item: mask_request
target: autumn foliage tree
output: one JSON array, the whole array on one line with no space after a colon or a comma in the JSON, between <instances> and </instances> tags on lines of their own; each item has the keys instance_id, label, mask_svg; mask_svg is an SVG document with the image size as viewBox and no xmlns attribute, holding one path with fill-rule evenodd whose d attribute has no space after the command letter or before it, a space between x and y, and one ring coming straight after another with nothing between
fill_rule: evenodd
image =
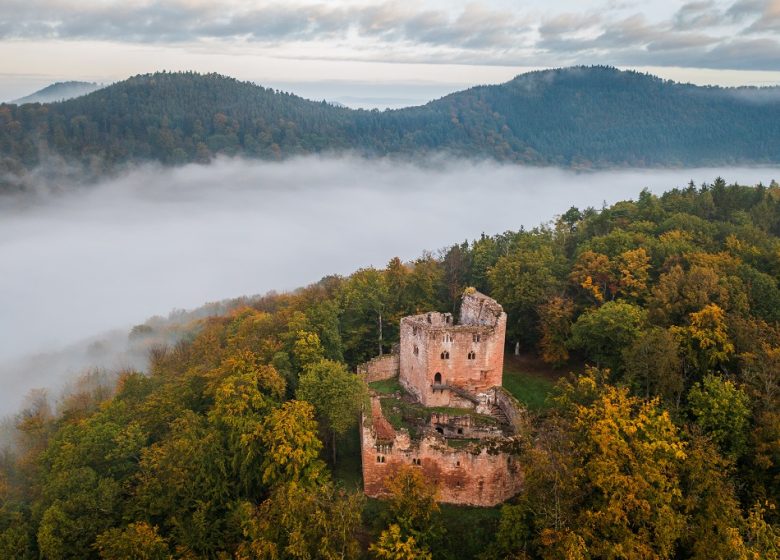
<instances>
[{"instance_id":1,"label":"autumn foliage tree","mask_svg":"<svg viewBox=\"0 0 780 560\"><path fill-rule=\"evenodd\" d=\"M569 358L569 352L566 344L571 335L571 328L574 311L574 306L571 300L557 296L553 296L538 307L539 324L541 335L539 345L542 361L555 366L563 365Z\"/></svg>"},{"instance_id":2,"label":"autumn foliage tree","mask_svg":"<svg viewBox=\"0 0 780 560\"><path fill-rule=\"evenodd\" d=\"M440 530L435 518L440 509L436 501L438 488L425 478L421 470L405 465L388 477L385 484L388 494L388 512L387 516L388 526L380 535L378 541L370 548L376 557L385 559L426 558L431 558L430 543Z\"/></svg>"},{"instance_id":3,"label":"autumn foliage tree","mask_svg":"<svg viewBox=\"0 0 780 560\"><path fill-rule=\"evenodd\" d=\"M324 473L324 465L318 457L322 446L317 436L317 425L314 416L314 407L306 401L287 401L267 416L262 426L261 440L265 448L264 458L261 468L263 483L271 487L281 484L297 484L308 485L316 483Z\"/></svg>"},{"instance_id":4,"label":"autumn foliage tree","mask_svg":"<svg viewBox=\"0 0 780 560\"><path fill-rule=\"evenodd\" d=\"M20 413L0 428L0 557L17 559L183 558L417 558L443 560L478 555L483 560L707 559L761 560L780 558L780 287L780 185L745 187L718 180L606 206L569 211L555 224L485 236L407 261L392 259L386 267L330 277L295 291L223 302L149 321L132 329L127 344L150 357L144 371L88 372L58 399L36 390ZM392 494L382 503L366 500L354 486L360 446L356 425L367 388L353 372L357 365L398 343L398 319L412 312L447 309L468 284L496 298L508 314L509 342L553 365L564 363L579 373L561 380L542 406L528 411L524 430L513 438L524 491L499 510L438 507L435 484L416 467L403 468L387 483ZM192 126L200 134L214 127L225 146L233 145L243 124L223 110ZM323 440L334 442L339 434L339 463L331 471L323 460ZM170 120L162 140L174 158L177 132ZM208 137L192 144L192 152L211 157ZM532 402L523 390L512 389L523 402ZM510 371L517 381L527 372Z\"/></svg>"},{"instance_id":5,"label":"autumn foliage tree","mask_svg":"<svg viewBox=\"0 0 780 560\"><path fill-rule=\"evenodd\" d=\"M334 465L336 461L336 436L342 436L351 428L357 425L360 413L367 400L367 389L362 379L358 376L348 371L344 364L328 360L322 360L307 367L300 379L297 395L299 399L307 401L313 404L318 416L331 435L331 439Z\"/></svg>"}]
</instances>

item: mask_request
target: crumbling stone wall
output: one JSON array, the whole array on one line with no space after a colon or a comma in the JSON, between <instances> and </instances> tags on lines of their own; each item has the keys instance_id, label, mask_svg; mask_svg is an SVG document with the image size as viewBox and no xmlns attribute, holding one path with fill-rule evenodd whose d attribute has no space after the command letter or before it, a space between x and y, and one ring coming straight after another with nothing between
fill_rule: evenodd
<instances>
[{"instance_id":1,"label":"crumbling stone wall","mask_svg":"<svg viewBox=\"0 0 780 560\"><path fill-rule=\"evenodd\" d=\"M500 437L504 435L500 426L495 422L477 421L474 416L466 415L452 415L440 412L433 412L431 416L429 423L433 430L447 438L460 439L482 439Z\"/></svg>"},{"instance_id":2,"label":"crumbling stone wall","mask_svg":"<svg viewBox=\"0 0 780 560\"><path fill-rule=\"evenodd\" d=\"M459 324L464 325L472 325L495 326L500 322L504 314L501 306L493 299L470 288L466 290L462 298L459 316Z\"/></svg>"},{"instance_id":3,"label":"crumbling stone wall","mask_svg":"<svg viewBox=\"0 0 780 560\"><path fill-rule=\"evenodd\" d=\"M369 381L391 378L396 371L404 389L425 407L442 406L474 409L477 414L492 415L498 407L510 424L479 422L470 415L433 413L428 428L414 441L406 429L395 429L383 415L379 398L373 396L370 410L364 416L361 429L362 464L365 494L381 498L385 492L385 479L404 465L421 469L427 478L439 488L439 501L478 506L494 506L516 495L522 488L523 474L513 455L514 438L504 435L521 426L522 412L518 403L501 388L502 381L506 316L498 303L473 289L464 293L458 325L451 314L431 312L403 318L400 327L400 345L396 362L391 355L373 360L359 369ZM456 448L448 445L448 438L461 440L466 446Z\"/></svg>"},{"instance_id":4,"label":"crumbling stone wall","mask_svg":"<svg viewBox=\"0 0 780 560\"><path fill-rule=\"evenodd\" d=\"M467 292L463 297L461 308L461 324L454 324L451 314L429 313L402 318L400 330L399 382L425 406L473 406L456 393L448 388L454 386L472 394L482 393L502 383L506 315L498 303L478 292Z\"/></svg>"},{"instance_id":5,"label":"crumbling stone wall","mask_svg":"<svg viewBox=\"0 0 780 560\"><path fill-rule=\"evenodd\" d=\"M369 383L393 378L399 376L400 362L400 357L398 352L393 353L374 358L368 362L362 364L357 367L357 373L363 376L366 382Z\"/></svg>"},{"instance_id":6,"label":"crumbling stone wall","mask_svg":"<svg viewBox=\"0 0 780 560\"><path fill-rule=\"evenodd\" d=\"M491 390L491 395L493 403L499 408L506 417L509 424L516 431L520 431L525 424L525 409L516 398L512 395L503 387L496 387Z\"/></svg>"},{"instance_id":7,"label":"crumbling stone wall","mask_svg":"<svg viewBox=\"0 0 780 560\"><path fill-rule=\"evenodd\" d=\"M489 507L506 501L520 492L523 484L523 473L513 454L491 448L491 440L486 440L481 447L473 449L457 449L447 446L445 437L432 434L424 437L419 441L412 441L405 430L395 432L389 440L390 433L378 434L371 422L364 421L361 433L363 476L365 493L373 498L385 496L385 480L404 464L421 469L428 480L437 485L439 502ZM511 440L494 440L497 446L510 445ZM379 422L374 422L378 426L387 426Z\"/></svg>"}]
</instances>

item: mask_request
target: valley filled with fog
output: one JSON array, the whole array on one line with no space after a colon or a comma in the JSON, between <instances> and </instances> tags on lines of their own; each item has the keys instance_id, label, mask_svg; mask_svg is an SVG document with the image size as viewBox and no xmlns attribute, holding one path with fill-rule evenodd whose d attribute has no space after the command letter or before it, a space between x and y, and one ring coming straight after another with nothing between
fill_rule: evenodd
<instances>
[{"instance_id":1,"label":"valley filled with fog","mask_svg":"<svg viewBox=\"0 0 780 560\"><path fill-rule=\"evenodd\" d=\"M141 366L144 358L124 351L128 328L152 316L227 298L293 289L332 274L346 274L365 266L383 267L394 255L404 260L485 234L540 225L571 207L596 207L637 196L645 186L655 194L693 182L711 182L720 175L729 183L754 184L780 178L779 168L692 169L586 172L438 160L419 165L383 160L308 157L276 163L224 159L207 166L191 165L175 169L147 166L99 184L63 192L42 194L20 205L18 199L0 199L0 384L0 415L15 411L31 387L56 387L86 366L120 367Z\"/></svg>"}]
</instances>

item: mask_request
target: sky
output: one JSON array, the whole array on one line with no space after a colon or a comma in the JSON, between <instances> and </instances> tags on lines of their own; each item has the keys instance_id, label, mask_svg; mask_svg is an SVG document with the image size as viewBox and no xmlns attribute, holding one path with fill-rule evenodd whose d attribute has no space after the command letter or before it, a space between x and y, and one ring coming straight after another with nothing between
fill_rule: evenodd
<instances>
[{"instance_id":1,"label":"sky","mask_svg":"<svg viewBox=\"0 0 780 560\"><path fill-rule=\"evenodd\" d=\"M419 0L414 2L394 0L289 0L281 3L250 0L0 0L0 100L12 100L58 80L83 80L109 84L135 74L164 70L190 70L221 73L317 99L327 99L358 107L394 107L421 103L474 84L501 83L527 70L583 64L603 64L646 71L670 79L701 84L738 85L780 85L780 0L642 0Z\"/></svg>"}]
</instances>

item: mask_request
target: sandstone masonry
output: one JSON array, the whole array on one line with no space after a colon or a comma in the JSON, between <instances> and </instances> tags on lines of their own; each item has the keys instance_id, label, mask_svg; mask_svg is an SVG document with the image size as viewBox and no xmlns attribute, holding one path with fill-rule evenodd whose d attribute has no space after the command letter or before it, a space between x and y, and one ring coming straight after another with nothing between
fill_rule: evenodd
<instances>
[{"instance_id":1,"label":"sandstone masonry","mask_svg":"<svg viewBox=\"0 0 780 560\"><path fill-rule=\"evenodd\" d=\"M458 324L451 314L433 312L402 318L400 329L400 345L389 355L372 360L357 369L370 382L396 377L402 389L392 394L372 394L370 413L364 414L361 433L363 476L366 495L377 497L383 496L385 479L403 464L421 468L429 480L438 485L440 501L488 507L502 502L521 491L523 476L513 456L516 449L514 434L522 422L524 411L515 398L501 387L502 380L506 316L498 302L470 288L463 295Z\"/></svg>"}]
</instances>

